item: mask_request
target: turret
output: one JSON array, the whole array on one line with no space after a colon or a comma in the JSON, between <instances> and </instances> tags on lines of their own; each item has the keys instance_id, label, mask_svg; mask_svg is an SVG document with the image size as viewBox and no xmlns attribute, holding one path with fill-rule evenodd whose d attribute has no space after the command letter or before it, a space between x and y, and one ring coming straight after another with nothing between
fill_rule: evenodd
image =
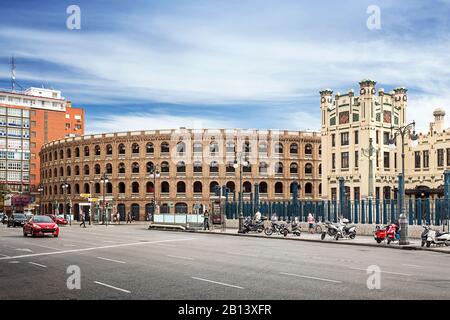
<instances>
[{"instance_id":1,"label":"turret","mask_svg":"<svg viewBox=\"0 0 450 320\"><path fill-rule=\"evenodd\" d=\"M445 112L443 109L437 108L439 109L434 110L433 115L435 119L434 124L434 131L436 131L438 133L442 133L444 129L444 122Z\"/></svg>"},{"instance_id":2,"label":"turret","mask_svg":"<svg viewBox=\"0 0 450 320\"><path fill-rule=\"evenodd\" d=\"M401 126L405 124L407 120L406 119L407 96L407 89L404 87L398 87L393 90L394 92L394 97L393 104L395 108L399 110L400 119L399 124Z\"/></svg>"},{"instance_id":3,"label":"turret","mask_svg":"<svg viewBox=\"0 0 450 320\"><path fill-rule=\"evenodd\" d=\"M360 93L361 115L361 120L368 123L375 119L374 108L374 97L376 93L375 86L377 82L369 79L365 79L359 82L360 88Z\"/></svg>"},{"instance_id":4,"label":"turret","mask_svg":"<svg viewBox=\"0 0 450 320\"><path fill-rule=\"evenodd\" d=\"M322 127L325 127L327 123L328 116L328 112L332 105L332 97L333 91L330 89L327 89L320 91L321 100L320 105L321 109Z\"/></svg>"}]
</instances>

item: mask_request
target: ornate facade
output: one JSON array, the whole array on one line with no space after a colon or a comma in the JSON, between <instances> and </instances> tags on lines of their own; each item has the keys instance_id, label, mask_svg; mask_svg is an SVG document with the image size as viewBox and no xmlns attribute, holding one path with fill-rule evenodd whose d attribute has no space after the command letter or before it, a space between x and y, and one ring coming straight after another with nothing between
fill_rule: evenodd
<instances>
[{"instance_id":1,"label":"ornate facade","mask_svg":"<svg viewBox=\"0 0 450 320\"><path fill-rule=\"evenodd\" d=\"M104 200L113 212L118 211L123 219L128 211L141 221L152 209L154 196L160 212L179 213L190 213L210 206L217 185L226 185L230 191L230 197L237 197L240 190L240 173L242 167L242 188L244 200L249 199L257 182L261 200L285 200L291 197L291 182L296 181L300 183L299 198L319 199L321 195L321 156L320 137L318 133L292 131L256 130L194 130L181 128L174 130L141 131L90 135L54 141L44 145L40 152L43 195L42 210L47 213L64 210L63 203L67 203L66 212L71 208L76 219L79 213ZM160 175L151 175L155 168Z\"/></svg>"}]
</instances>

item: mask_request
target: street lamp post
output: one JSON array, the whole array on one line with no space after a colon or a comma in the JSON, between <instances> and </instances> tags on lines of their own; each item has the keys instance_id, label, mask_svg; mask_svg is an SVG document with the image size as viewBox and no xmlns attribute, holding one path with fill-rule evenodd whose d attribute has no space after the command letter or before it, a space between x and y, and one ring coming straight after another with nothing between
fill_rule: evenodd
<instances>
[{"instance_id":1,"label":"street lamp post","mask_svg":"<svg viewBox=\"0 0 450 320\"><path fill-rule=\"evenodd\" d=\"M67 178L66 180L65 178L64 183L62 186L64 193L64 198L63 215L65 219L66 217L67 199L67 189L69 186L68 182L67 184ZM69 217L70 225L71 227L71 217L69 212Z\"/></svg>"},{"instance_id":2,"label":"street lamp post","mask_svg":"<svg viewBox=\"0 0 450 320\"><path fill-rule=\"evenodd\" d=\"M240 189L239 196L239 212L240 210L239 217L239 228L238 232L241 233L243 229L243 222L244 218L243 213L243 190L242 179L243 167L249 166L248 165L248 161L245 160L244 154L242 151L237 158L236 156L233 166L235 169L239 168L239 174L240 172L239 179L239 191ZM239 158L239 163L238 161Z\"/></svg>"},{"instance_id":3,"label":"street lamp post","mask_svg":"<svg viewBox=\"0 0 450 320\"><path fill-rule=\"evenodd\" d=\"M103 222L106 226L107 227L106 207L105 192L105 186L107 182L108 184L108 180L107 177L105 172L101 177L100 183L101 182L103 185L102 199L103 198L102 204L103 212L102 214L103 218Z\"/></svg>"},{"instance_id":4,"label":"street lamp post","mask_svg":"<svg viewBox=\"0 0 450 320\"><path fill-rule=\"evenodd\" d=\"M418 136L415 132L415 122L413 122L401 127L395 128L391 125L391 135L389 141L389 146L392 151L397 149L395 144L397 136L401 136L402 151L401 156L402 160L401 169L401 174L399 174L399 195L398 199L400 216L399 218L400 230L400 238L399 245L405 245L409 244L408 237L408 220L406 216L405 199L405 142L404 144L405 136L409 135L411 147L416 147L418 143Z\"/></svg>"},{"instance_id":5,"label":"street lamp post","mask_svg":"<svg viewBox=\"0 0 450 320\"><path fill-rule=\"evenodd\" d=\"M39 185L38 189L36 190L38 191L40 196L39 201L39 215L41 215L43 211L42 208L42 202L44 187L43 189L42 185Z\"/></svg>"},{"instance_id":6,"label":"street lamp post","mask_svg":"<svg viewBox=\"0 0 450 320\"><path fill-rule=\"evenodd\" d=\"M156 212L156 178L159 178L160 176L160 172L158 168L158 165L153 165L150 169L150 177L153 178L153 210L151 222L154 222L154 216Z\"/></svg>"},{"instance_id":7,"label":"street lamp post","mask_svg":"<svg viewBox=\"0 0 450 320\"><path fill-rule=\"evenodd\" d=\"M362 156L364 156L368 158L369 162L369 167L368 192L368 198L371 199L373 198L373 192L374 188L373 181L373 157L376 152L377 152L377 148L373 146L373 139L369 137L369 148L361 148Z\"/></svg>"}]
</instances>

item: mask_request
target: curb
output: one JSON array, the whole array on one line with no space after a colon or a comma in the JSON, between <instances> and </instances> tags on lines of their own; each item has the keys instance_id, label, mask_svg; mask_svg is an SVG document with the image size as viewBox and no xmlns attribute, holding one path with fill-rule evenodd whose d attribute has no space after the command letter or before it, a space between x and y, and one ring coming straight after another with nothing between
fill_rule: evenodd
<instances>
[{"instance_id":1,"label":"curb","mask_svg":"<svg viewBox=\"0 0 450 320\"><path fill-rule=\"evenodd\" d=\"M339 241L321 240L312 239L296 238L289 238L273 237L254 234L225 233L209 231L183 230L185 231L177 230L173 230L171 231L186 232L196 233L203 234L207 234L227 236L231 236L250 237L267 239L282 240L299 241L321 243L333 244L338 245L361 246L371 247L376 248L385 248L401 250L411 250L424 251L435 252L439 253L450 254L450 250L446 251L440 250L436 248L427 248L421 247L414 245L406 245L402 246L396 245L382 245L373 243L360 243ZM149 230L163 231L167 231L162 229L152 228Z\"/></svg>"}]
</instances>

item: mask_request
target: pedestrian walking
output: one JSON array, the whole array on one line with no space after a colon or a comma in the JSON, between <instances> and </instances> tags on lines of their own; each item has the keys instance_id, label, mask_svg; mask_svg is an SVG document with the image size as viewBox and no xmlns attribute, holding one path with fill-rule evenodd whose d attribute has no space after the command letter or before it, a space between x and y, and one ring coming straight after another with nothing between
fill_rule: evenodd
<instances>
[{"instance_id":1,"label":"pedestrian walking","mask_svg":"<svg viewBox=\"0 0 450 320\"><path fill-rule=\"evenodd\" d=\"M127 223L126 221L127 225L129 223L131 223L131 214L129 211L127 214Z\"/></svg>"},{"instance_id":2,"label":"pedestrian walking","mask_svg":"<svg viewBox=\"0 0 450 320\"><path fill-rule=\"evenodd\" d=\"M310 212L307 217L307 221L309 228L309 233L314 233L314 229L315 219L314 217Z\"/></svg>"},{"instance_id":3,"label":"pedestrian walking","mask_svg":"<svg viewBox=\"0 0 450 320\"><path fill-rule=\"evenodd\" d=\"M209 215L210 217L208 210L206 209L204 213L204 230L208 229L208 230L210 229L209 224Z\"/></svg>"},{"instance_id":4,"label":"pedestrian walking","mask_svg":"<svg viewBox=\"0 0 450 320\"><path fill-rule=\"evenodd\" d=\"M116 214L116 219L118 224L120 224L120 215L118 211Z\"/></svg>"},{"instance_id":5,"label":"pedestrian walking","mask_svg":"<svg viewBox=\"0 0 450 320\"><path fill-rule=\"evenodd\" d=\"M85 220L85 215L83 212L81 215L81 220L80 227L82 227L86 228L85 222L86 218Z\"/></svg>"}]
</instances>

